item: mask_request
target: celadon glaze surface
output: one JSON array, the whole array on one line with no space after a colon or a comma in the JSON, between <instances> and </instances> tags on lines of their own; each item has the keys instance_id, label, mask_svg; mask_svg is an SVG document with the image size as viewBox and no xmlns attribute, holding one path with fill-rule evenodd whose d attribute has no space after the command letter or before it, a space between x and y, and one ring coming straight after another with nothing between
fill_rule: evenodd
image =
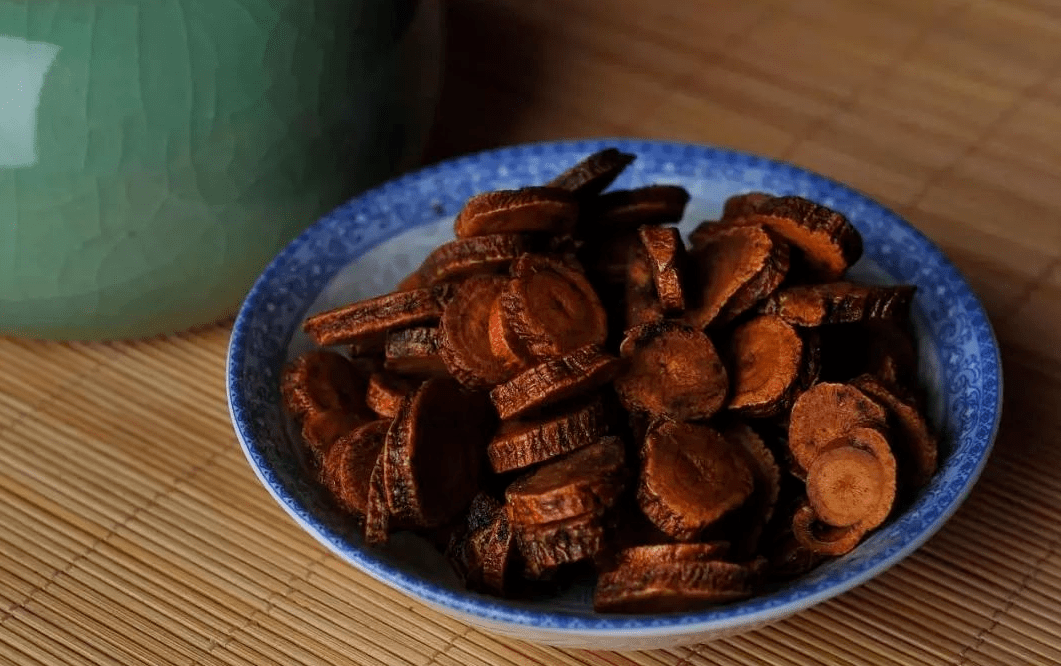
<instances>
[{"instance_id":1,"label":"celadon glaze surface","mask_svg":"<svg viewBox=\"0 0 1061 666\"><path fill-rule=\"evenodd\" d=\"M433 0L0 0L0 333L45 338L116 338L167 332L209 322L232 312L260 270L295 234L353 194L411 164L423 144L438 84L439 5Z\"/></svg>"}]
</instances>

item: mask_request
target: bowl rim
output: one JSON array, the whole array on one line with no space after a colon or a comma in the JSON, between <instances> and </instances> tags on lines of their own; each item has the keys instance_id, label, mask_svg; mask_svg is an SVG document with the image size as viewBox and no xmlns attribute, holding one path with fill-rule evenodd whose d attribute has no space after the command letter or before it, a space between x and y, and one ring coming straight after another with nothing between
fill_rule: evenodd
<instances>
[{"instance_id":1,"label":"bowl rim","mask_svg":"<svg viewBox=\"0 0 1061 666\"><path fill-rule=\"evenodd\" d=\"M702 632L717 632L768 623L835 597L881 574L919 548L949 520L971 492L989 459L1001 420L1003 389L1002 361L997 338L982 303L959 270L931 240L896 213L852 187L790 163L727 148L693 143L613 137L607 138L523 143L466 154L420 168L359 194L307 228L274 257L250 289L235 318L226 358L226 387L230 415L241 449L262 485L291 518L336 555L376 579L405 594L440 609L476 618L487 624L543 629L557 635L580 636L635 635L647 638ZM937 515L897 550L882 556L856 573L813 592L778 603L761 603L778 593L763 595L740 602L689 613L641 615L584 614L566 611L533 610L500 599L464 590L454 591L389 565L371 551L341 540L325 526L306 519L297 498L259 463L259 445L247 431L245 396L239 387L244 365L249 322L271 278L290 257L311 238L320 233L328 219L342 215L359 202L385 191L397 191L444 171L484 161L515 161L527 152L550 151L585 154L611 146L640 155L651 150L679 158L683 153L709 159L722 159L748 167L777 170L849 197L875 216L903 229L960 291L977 334L983 367L993 366L995 398L990 427L973 433L981 455L958 491L939 500L947 503Z\"/></svg>"}]
</instances>

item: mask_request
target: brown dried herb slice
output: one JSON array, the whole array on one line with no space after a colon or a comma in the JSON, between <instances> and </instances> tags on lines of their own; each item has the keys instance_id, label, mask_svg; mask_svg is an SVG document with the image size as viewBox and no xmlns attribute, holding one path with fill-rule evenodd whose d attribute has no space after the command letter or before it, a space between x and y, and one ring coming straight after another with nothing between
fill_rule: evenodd
<instances>
[{"instance_id":1,"label":"brown dried herb slice","mask_svg":"<svg viewBox=\"0 0 1061 666\"><path fill-rule=\"evenodd\" d=\"M490 395L500 417L507 420L580 395L589 393L610 381L622 370L623 364L622 360L608 353L599 345L586 345L558 358L552 359L530 368L491 390Z\"/></svg>"},{"instance_id":2,"label":"brown dried herb slice","mask_svg":"<svg viewBox=\"0 0 1061 666\"><path fill-rule=\"evenodd\" d=\"M625 484L626 474L624 444L616 437L603 437L596 442L555 459L515 480L505 491L506 507L510 521L523 524L555 522L583 514L600 514L614 504Z\"/></svg>"},{"instance_id":3,"label":"brown dried herb slice","mask_svg":"<svg viewBox=\"0 0 1061 666\"><path fill-rule=\"evenodd\" d=\"M435 327L413 327L388 333L385 346L385 361L384 366L387 371L403 375L445 375L446 367L440 354L440 342L439 329Z\"/></svg>"},{"instance_id":4,"label":"brown dried herb slice","mask_svg":"<svg viewBox=\"0 0 1061 666\"><path fill-rule=\"evenodd\" d=\"M626 269L624 300L624 318L627 329L664 320L664 310L657 293L651 262L644 247L640 246L632 250Z\"/></svg>"},{"instance_id":5,"label":"brown dried herb slice","mask_svg":"<svg viewBox=\"0 0 1061 666\"><path fill-rule=\"evenodd\" d=\"M285 367L281 380L281 394L286 410L297 420L301 422L303 439L316 457L322 456L337 439L373 417L365 403L366 382L356 366L347 358L337 353L325 350L314 350L301 355Z\"/></svg>"},{"instance_id":6,"label":"brown dried herb slice","mask_svg":"<svg viewBox=\"0 0 1061 666\"><path fill-rule=\"evenodd\" d=\"M493 385L506 379L509 374L503 361L495 355L491 342L489 327L491 306L506 287L509 278L498 276L474 276L463 282L444 310L440 324L441 340L440 354L445 366L454 377L464 385L471 388L480 388Z\"/></svg>"},{"instance_id":7,"label":"brown dried herb slice","mask_svg":"<svg viewBox=\"0 0 1061 666\"><path fill-rule=\"evenodd\" d=\"M589 198L599 194L610 185L627 166L635 160L635 155L622 152L615 148L608 148L592 154L548 182L546 186L559 188L572 192L582 198Z\"/></svg>"},{"instance_id":8,"label":"brown dried herb slice","mask_svg":"<svg viewBox=\"0 0 1061 666\"><path fill-rule=\"evenodd\" d=\"M718 326L728 324L776 292L789 274L790 258L788 246L784 242L775 240L775 250L770 256L767 262L757 274L738 288L724 305L712 324Z\"/></svg>"},{"instance_id":9,"label":"brown dried herb slice","mask_svg":"<svg viewBox=\"0 0 1061 666\"><path fill-rule=\"evenodd\" d=\"M434 321L441 316L444 305L452 294L452 286L443 284L409 291L391 293L350 304L309 317L303 324L303 328L319 346L358 343L375 339L388 331Z\"/></svg>"},{"instance_id":10,"label":"brown dried herb slice","mask_svg":"<svg viewBox=\"0 0 1061 666\"><path fill-rule=\"evenodd\" d=\"M438 247L429 254L421 266L420 272L429 285L444 281L457 281L472 275L497 273L507 269L510 264L523 253L532 250L535 244L528 234L506 233L455 239Z\"/></svg>"},{"instance_id":11,"label":"brown dried herb slice","mask_svg":"<svg viewBox=\"0 0 1061 666\"><path fill-rule=\"evenodd\" d=\"M711 325L724 308L743 287L764 275L768 277L787 271L787 245L777 240L763 228L755 226L736 226L722 230L696 252L689 255L694 266L696 282L699 286L697 303L687 308L685 319L702 329ZM734 317L736 313L735 309L727 314Z\"/></svg>"},{"instance_id":12,"label":"brown dried herb slice","mask_svg":"<svg viewBox=\"0 0 1061 666\"><path fill-rule=\"evenodd\" d=\"M368 407L380 417L391 419L396 415L402 400L409 394L416 390L422 382L422 379L404 377L384 372L374 372L369 378L365 400Z\"/></svg>"},{"instance_id":13,"label":"brown dried herb slice","mask_svg":"<svg viewBox=\"0 0 1061 666\"><path fill-rule=\"evenodd\" d=\"M891 431L894 436L892 440L899 452L902 480L912 489L918 489L926 485L936 471L938 463L938 440L929 427L926 419L916 406L900 398L879 379L871 375L862 375L851 383L873 400L884 406L890 415Z\"/></svg>"},{"instance_id":14,"label":"brown dried herb slice","mask_svg":"<svg viewBox=\"0 0 1061 666\"><path fill-rule=\"evenodd\" d=\"M586 404L534 420L525 421L513 420L503 422L487 448L487 454L494 472L501 473L540 463L590 445L597 441L603 433L605 425L602 405L599 399L594 399Z\"/></svg>"},{"instance_id":15,"label":"brown dried herb slice","mask_svg":"<svg viewBox=\"0 0 1061 666\"><path fill-rule=\"evenodd\" d=\"M720 219L720 223L728 223L746 217L755 213L765 203L774 198L773 195L755 191L730 196L723 204L723 210Z\"/></svg>"},{"instance_id":16,"label":"brown dried herb slice","mask_svg":"<svg viewBox=\"0 0 1061 666\"><path fill-rule=\"evenodd\" d=\"M761 575L762 564L740 564L718 561L684 561L676 563L628 565L600 575L594 595L594 610L603 613L666 613L692 610L710 604L727 603L751 596Z\"/></svg>"},{"instance_id":17,"label":"brown dried herb slice","mask_svg":"<svg viewBox=\"0 0 1061 666\"><path fill-rule=\"evenodd\" d=\"M665 313L671 315L683 311L686 305L684 290L684 272L686 268L685 247L677 228L646 225L639 228L639 236L647 254L658 299Z\"/></svg>"},{"instance_id":18,"label":"brown dried herb slice","mask_svg":"<svg viewBox=\"0 0 1061 666\"><path fill-rule=\"evenodd\" d=\"M620 355L630 361L627 370L616 379L614 386L622 403L628 410L666 416L678 420L706 419L714 414L724 405L729 387L727 372L711 340L701 331L671 319L630 329L620 347Z\"/></svg>"},{"instance_id":19,"label":"brown dried herb slice","mask_svg":"<svg viewBox=\"0 0 1061 666\"><path fill-rule=\"evenodd\" d=\"M763 303L760 311L767 314L775 314L795 325L813 327L828 324L840 324L883 320L904 321L908 318L911 304L916 288L910 285L888 286L867 285L849 282L833 282L821 284L793 286L776 292Z\"/></svg>"},{"instance_id":20,"label":"brown dried herb slice","mask_svg":"<svg viewBox=\"0 0 1061 666\"><path fill-rule=\"evenodd\" d=\"M587 211L590 221L589 227L611 233L623 230L634 230L643 225L652 225L672 223L680 221L690 197L688 191L684 187L673 185L653 185L630 190L618 190L602 195L591 204L591 210Z\"/></svg>"},{"instance_id":21,"label":"brown dried herb slice","mask_svg":"<svg viewBox=\"0 0 1061 666\"><path fill-rule=\"evenodd\" d=\"M500 362L506 376L511 376L526 369L534 364L534 359L522 344L509 325L503 309L499 292L491 304L488 319L488 335L491 352L496 359Z\"/></svg>"},{"instance_id":22,"label":"brown dried herb slice","mask_svg":"<svg viewBox=\"0 0 1061 666\"><path fill-rule=\"evenodd\" d=\"M727 440L736 444L744 451L754 480L753 494L740 509L742 528L735 539L734 550L739 556L749 556L759 550L760 539L766 527L773 517L779 499L781 484L781 471L773 454L758 434L749 425L742 423L736 423L725 429L722 434Z\"/></svg>"},{"instance_id":23,"label":"brown dried herb slice","mask_svg":"<svg viewBox=\"0 0 1061 666\"><path fill-rule=\"evenodd\" d=\"M430 378L403 401L388 432L384 449L384 479L388 508L392 515L419 527L434 527L447 522L466 507L478 489L482 454L490 437L491 423L488 404L483 394L466 391L452 378Z\"/></svg>"},{"instance_id":24,"label":"brown dried herb slice","mask_svg":"<svg viewBox=\"0 0 1061 666\"><path fill-rule=\"evenodd\" d=\"M543 232L555 234L569 234L578 222L579 210L578 201L571 192L555 187L526 187L518 190L499 190L475 195L469 198L455 220L454 227L455 235L459 238L500 234Z\"/></svg>"},{"instance_id":25,"label":"brown dried herb slice","mask_svg":"<svg viewBox=\"0 0 1061 666\"><path fill-rule=\"evenodd\" d=\"M757 204L752 213L733 220L734 224L761 224L775 232L800 250L801 258L811 272L821 281L837 280L860 258L863 249L861 235L842 214L804 198L796 196L771 197Z\"/></svg>"},{"instance_id":26,"label":"brown dried herb slice","mask_svg":"<svg viewBox=\"0 0 1061 666\"><path fill-rule=\"evenodd\" d=\"M562 520L543 524L533 524L511 523L519 550L526 562L525 575L533 579L546 577L554 573L561 566L593 558L601 549L604 542L604 530L599 516L592 514L584 514Z\"/></svg>"},{"instance_id":27,"label":"brown dried herb slice","mask_svg":"<svg viewBox=\"0 0 1061 666\"><path fill-rule=\"evenodd\" d=\"M361 426L336 441L323 458L320 473L322 481L342 507L354 514L363 515L366 510L370 479L383 446L390 423L390 419L380 419Z\"/></svg>"},{"instance_id":28,"label":"brown dried herb slice","mask_svg":"<svg viewBox=\"0 0 1061 666\"><path fill-rule=\"evenodd\" d=\"M643 565L647 566L671 564L686 562L711 562L725 559L729 553L730 543L723 541L712 541L703 543L673 543L642 545L632 547L621 550L616 557L616 565L621 567Z\"/></svg>"},{"instance_id":29,"label":"brown dried herb slice","mask_svg":"<svg viewBox=\"0 0 1061 666\"><path fill-rule=\"evenodd\" d=\"M769 417L790 410L805 357L803 340L793 327L776 316L764 315L747 321L737 327L730 336L727 356L729 372L732 382L732 392L728 405L729 410L751 417Z\"/></svg>"},{"instance_id":30,"label":"brown dried herb slice","mask_svg":"<svg viewBox=\"0 0 1061 666\"><path fill-rule=\"evenodd\" d=\"M821 450L832 442L860 426L886 428L887 413L879 403L869 397L858 388L849 384L823 383L815 385L800 395L793 404L788 431L788 446L793 458L793 464L801 470L808 470Z\"/></svg>"},{"instance_id":31,"label":"brown dried herb slice","mask_svg":"<svg viewBox=\"0 0 1061 666\"><path fill-rule=\"evenodd\" d=\"M754 479L743 450L708 426L675 422L668 419L659 419L649 429L641 451L642 467L637 493L638 503L645 515L663 531L679 541L692 541L706 528L745 502L754 489Z\"/></svg>"},{"instance_id":32,"label":"brown dried herb slice","mask_svg":"<svg viewBox=\"0 0 1061 666\"><path fill-rule=\"evenodd\" d=\"M873 428L856 428L823 449L808 470L806 482L808 502L820 522L835 527L848 527L855 524L867 532L883 523L893 508L897 488L896 462L887 439L881 431Z\"/></svg>"},{"instance_id":33,"label":"brown dried herb slice","mask_svg":"<svg viewBox=\"0 0 1061 666\"><path fill-rule=\"evenodd\" d=\"M364 535L366 543L370 545L381 545L387 542L390 530L390 513L387 502L387 494L384 481L385 451L386 443L378 455L369 479L369 484L366 496L366 503L364 527Z\"/></svg>"},{"instance_id":34,"label":"brown dried herb slice","mask_svg":"<svg viewBox=\"0 0 1061 666\"><path fill-rule=\"evenodd\" d=\"M808 505L802 505L794 514L792 524L792 533L799 546L806 551L817 555L836 556L848 553L857 546L867 531L858 524L845 527L834 527L826 525L818 521L813 509Z\"/></svg>"},{"instance_id":35,"label":"brown dried herb slice","mask_svg":"<svg viewBox=\"0 0 1061 666\"><path fill-rule=\"evenodd\" d=\"M500 297L500 304L507 325L518 339L521 346L537 359L559 356L587 344L602 344L606 339L608 330L606 313L594 289L584 275L546 256L530 254L523 254L512 267L513 279L508 282Z\"/></svg>"},{"instance_id":36,"label":"brown dried herb slice","mask_svg":"<svg viewBox=\"0 0 1061 666\"><path fill-rule=\"evenodd\" d=\"M484 493L479 493L471 502L466 522L451 539L447 548L447 555L452 565L467 587L503 596L508 590L509 568L516 550L513 532L501 503Z\"/></svg>"}]
</instances>

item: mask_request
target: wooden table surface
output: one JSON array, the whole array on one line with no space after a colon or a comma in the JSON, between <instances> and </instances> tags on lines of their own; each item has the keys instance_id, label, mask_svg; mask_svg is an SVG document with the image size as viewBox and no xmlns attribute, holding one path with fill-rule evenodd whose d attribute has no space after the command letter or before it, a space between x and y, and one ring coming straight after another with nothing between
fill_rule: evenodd
<instances>
[{"instance_id":1,"label":"wooden table surface","mask_svg":"<svg viewBox=\"0 0 1061 666\"><path fill-rule=\"evenodd\" d=\"M223 389L226 324L163 339L105 344L59 344L0 339L0 664L395 664L743 664L1061 664L1061 658L1061 178L1061 5L1049 0L747 0L743 2L670 0L453 1L448 4L449 31L443 96L429 159L521 141L623 135L719 144L788 160L851 184L900 212L950 254L986 304L1002 344L1006 384L1005 417L992 459L970 499L937 536L900 565L862 587L764 630L719 642L667 651L619 654L559 650L492 638L408 600L337 560L288 519L257 482L232 435Z\"/></svg>"}]
</instances>

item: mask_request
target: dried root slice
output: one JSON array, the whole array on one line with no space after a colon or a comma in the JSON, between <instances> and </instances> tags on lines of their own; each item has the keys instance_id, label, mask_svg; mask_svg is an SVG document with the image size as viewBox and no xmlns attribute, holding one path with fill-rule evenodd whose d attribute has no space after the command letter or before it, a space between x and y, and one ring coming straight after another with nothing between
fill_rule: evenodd
<instances>
[{"instance_id":1,"label":"dried root slice","mask_svg":"<svg viewBox=\"0 0 1061 666\"><path fill-rule=\"evenodd\" d=\"M615 380L615 388L621 402L628 410L673 418L680 421L709 418L724 405L729 387L727 372L710 339L701 331L671 320L647 324L629 330L620 347L620 355L630 361L627 370Z\"/></svg>"},{"instance_id":2,"label":"dried root slice","mask_svg":"<svg viewBox=\"0 0 1061 666\"><path fill-rule=\"evenodd\" d=\"M777 291L762 304L761 313L774 314L795 325L811 327L824 325L888 320L893 321L904 321L908 318L911 304L916 288L910 285L890 287L867 285L848 282L834 282L822 284L796 286Z\"/></svg>"},{"instance_id":3,"label":"dried root slice","mask_svg":"<svg viewBox=\"0 0 1061 666\"><path fill-rule=\"evenodd\" d=\"M609 233L614 233L621 230L634 230L643 225L654 225L672 223L680 221L690 197L688 191L681 186L667 185L654 185L630 190L619 190L602 195L594 202L592 226Z\"/></svg>"},{"instance_id":4,"label":"dried root slice","mask_svg":"<svg viewBox=\"0 0 1061 666\"><path fill-rule=\"evenodd\" d=\"M798 545L806 551L817 555L836 556L848 553L857 546L867 531L858 525L843 527L833 527L823 524L818 521L813 509L808 504L798 508L793 517L792 528L793 535Z\"/></svg>"},{"instance_id":5,"label":"dried root slice","mask_svg":"<svg viewBox=\"0 0 1061 666\"><path fill-rule=\"evenodd\" d=\"M559 356L587 344L603 344L607 337L607 317L599 298L592 286L583 274L571 269L552 259L541 255L525 254L512 267L513 279L509 281L500 297L500 303L505 323L519 340L520 345L535 357L541 359Z\"/></svg>"},{"instance_id":6,"label":"dried root slice","mask_svg":"<svg viewBox=\"0 0 1061 666\"><path fill-rule=\"evenodd\" d=\"M471 502L466 525L451 539L447 549L447 555L458 574L469 588L485 591L502 597L507 593L510 566L516 552L514 535L507 516L500 503L481 492Z\"/></svg>"},{"instance_id":7,"label":"dried root slice","mask_svg":"<svg viewBox=\"0 0 1061 666\"><path fill-rule=\"evenodd\" d=\"M625 484L626 476L624 444L616 437L604 437L596 442L556 459L517 479L505 491L506 507L511 523L538 524L554 522L585 514L599 515L615 503Z\"/></svg>"},{"instance_id":8,"label":"dried root slice","mask_svg":"<svg viewBox=\"0 0 1061 666\"><path fill-rule=\"evenodd\" d=\"M582 198L589 198L599 194L610 185L627 166L635 160L635 155L622 152L614 148L608 148L592 154L547 183L547 186L559 188L573 193Z\"/></svg>"},{"instance_id":9,"label":"dried root slice","mask_svg":"<svg viewBox=\"0 0 1061 666\"><path fill-rule=\"evenodd\" d=\"M646 225L640 228L639 235L648 257L655 287L661 305L666 314L674 314L684 310L686 304L684 292L685 247L677 228Z\"/></svg>"},{"instance_id":10,"label":"dried root slice","mask_svg":"<svg viewBox=\"0 0 1061 666\"><path fill-rule=\"evenodd\" d=\"M761 224L775 232L800 250L802 258L808 269L821 281L837 280L860 258L863 249L861 236L855 228L842 214L798 196L771 197L757 204L752 213L733 220L734 224Z\"/></svg>"},{"instance_id":11,"label":"dried root slice","mask_svg":"<svg viewBox=\"0 0 1061 666\"><path fill-rule=\"evenodd\" d=\"M388 333L384 350L385 356L384 366L387 371L399 374L420 376L445 374L446 368L440 355L440 346L439 329L435 327L415 327Z\"/></svg>"},{"instance_id":12,"label":"dried root slice","mask_svg":"<svg viewBox=\"0 0 1061 666\"><path fill-rule=\"evenodd\" d=\"M464 391L457 382L449 378L432 378L423 383L419 389L404 400L388 432L384 449L384 480L388 508L391 515L420 527L434 527L449 521L466 507L478 488L481 456L490 436L489 405L482 394Z\"/></svg>"},{"instance_id":13,"label":"dried root slice","mask_svg":"<svg viewBox=\"0 0 1061 666\"><path fill-rule=\"evenodd\" d=\"M440 325L441 337L440 356L446 368L456 379L469 388L481 388L493 385L505 380L509 375L504 361L495 355L490 334L490 309L508 283L508 279L501 276L475 276L468 279L461 284L443 312Z\"/></svg>"},{"instance_id":14,"label":"dried root slice","mask_svg":"<svg viewBox=\"0 0 1061 666\"><path fill-rule=\"evenodd\" d=\"M445 281L456 281L473 275L497 273L505 269L523 253L531 250L534 244L529 234L507 233L455 239L438 247L427 256L419 270L427 285Z\"/></svg>"},{"instance_id":15,"label":"dried root slice","mask_svg":"<svg viewBox=\"0 0 1061 666\"><path fill-rule=\"evenodd\" d=\"M855 525L867 531L879 526L892 511L896 494L896 463L887 440L881 431L871 428L857 428L828 446L818 456L808 470L806 482L808 501L819 521L834 527L847 527Z\"/></svg>"},{"instance_id":16,"label":"dried root slice","mask_svg":"<svg viewBox=\"0 0 1061 666\"><path fill-rule=\"evenodd\" d=\"M325 346L340 344L362 343L373 340L391 330L408 327L437 320L441 316L444 305L452 294L450 285L438 285L409 291L395 292L350 304L309 317L304 323L303 328L318 345Z\"/></svg>"},{"instance_id":17,"label":"dried root slice","mask_svg":"<svg viewBox=\"0 0 1061 666\"><path fill-rule=\"evenodd\" d=\"M390 419L382 419L365 424L337 440L324 457L321 466L320 475L323 482L341 506L350 512L359 515L364 515L366 511L371 476L383 446L390 423Z\"/></svg>"},{"instance_id":18,"label":"dried root slice","mask_svg":"<svg viewBox=\"0 0 1061 666\"><path fill-rule=\"evenodd\" d=\"M710 427L661 419L650 426L642 448L642 468L637 493L637 501L645 515L663 531L679 541L693 541L704 529L744 503L754 490L754 479L743 450Z\"/></svg>"},{"instance_id":19,"label":"dried root slice","mask_svg":"<svg viewBox=\"0 0 1061 666\"><path fill-rule=\"evenodd\" d=\"M656 291L656 285L651 261L644 247L640 246L632 250L626 268L624 300L626 329L664 320L664 310Z\"/></svg>"},{"instance_id":20,"label":"dried root slice","mask_svg":"<svg viewBox=\"0 0 1061 666\"><path fill-rule=\"evenodd\" d=\"M787 247L783 242L779 242L763 228L754 226L736 226L721 230L698 251L690 255L695 265L696 280L699 285L699 301L696 306L687 309L686 319L700 328L705 328L713 323L723 309L746 284L764 282L766 286L783 277L788 268ZM735 317L739 308L734 307L727 315ZM742 301L748 301L752 296L742 294ZM764 273L770 279L762 280Z\"/></svg>"},{"instance_id":21,"label":"dried root slice","mask_svg":"<svg viewBox=\"0 0 1061 666\"><path fill-rule=\"evenodd\" d=\"M736 328L729 339L728 364L732 381L732 394L728 404L729 409L742 415L754 417L769 417L786 411L791 407L805 357L803 340L793 327L776 316L766 315L749 320Z\"/></svg>"},{"instance_id":22,"label":"dried root slice","mask_svg":"<svg viewBox=\"0 0 1061 666\"><path fill-rule=\"evenodd\" d=\"M380 417L391 419L396 415L402 400L409 394L415 391L423 381L419 379L403 377L384 372L375 372L369 378L365 399L367 406Z\"/></svg>"},{"instance_id":23,"label":"dried root slice","mask_svg":"<svg viewBox=\"0 0 1061 666\"><path fill-rule=\"evenodd\" d=\"M364 535L366 543L374 546L383 544L387 542L390 530L390 513L387 502L387 494L384 479L385 455L385 444L383 449L381 449L369 479L369 485L366 496L366 503L364 527Z\"/></svg>"},{"instance_id":24,"label":"dried root slice","mask_svg":"<svg viewBox=\"0 0 1061 666\"><path fill-rule=\"evenodd\" d=\"M713 541L702 543L671 543L644 545L623 549L616 556L616 563L618 567L639 566L649 566L675 564L687 562L712 562L722 560L729 554L730 544L724 541Z\"/></svg>"},{"instance_id":25,"label":"dried root slice","mask_svg":"<svg viewBox=\"0 0 1061 666\"><path fill-rule=\"evenodd\" d=\"M533 411L592 391L612 380L621 372L623 365L622 360L609 354L599 345L586 345L561 357L544 362L525 371L491 390L490 396L501 419L510 419Z\"/></svg>"},{"instance_id":26,"label":"dried root slice","mask_svg":"<svg viewBox=\"0 0 1061 666\"><path fill-rule=\"evenodd\" d=\"M720 222L724 224L747 217L757 212L760 207L768 201L774 198L773 196L762 192L754 191L729 197L724 203Z\"/></svg>"},{"instance_id":27,"label":"dried root slice","mask_svg":"<svg viewBox=\"0 0 1061 666\"><path fill-rule=\"evenodd\" d=\"M938 442L936 436L932 433L924 416L915 406L901 399L880 380L872 375L864 375L855 379L852 383L867 396L884 406L890 415L891 431L895 436L893 442L900 451L900 465L903 481L912 489L918 489L926 485L936 471L938 463Z\"/></svg>"},{"instance_id":28,"label":"dried root slice","mask_svg":"<svg viewBox=\"0 0 1061 666\"><path fill-rule=\"evenodd\" d=\"M754 277L738 288L722 308L713 323L717 326L728 324L763 300L774 294L788 276L790 263L790 257L788 245L782 242L778 242L776 249L770 256L766 264Z\"/></svg>"},{"instance_id":29,"label":"dried root slice","mask_svg":"<svg viewBox=\"0 0 1061 666\"><path fill-rule=\"evenodd\" d=\"M533 579L548 577L563 565L591 559L600 551L604 542L604 530L599 517L593 514L584 514L559 521L543 524L526 524L512 523L518 547L526 563L525 575Z\"/></svg>"},{"instance_id":30,"label":"dried root slice","mask_svg":"<svg viewBox=\"0 0 1061 666\"><path fill-rule=\"evenodd\" d=\"M281 393L286 410L297 420L301 421L303 439L316 457L323 456L334 442L373 417L365 404L366 381L353 363L342 355L324 350L314 350L299 357L285 367L281 381Z\"/></svg>"},{"instance_id":31,"label":"dried root slice","mask_svg":"<svg viewBox=\"0 0 1061 666\"><path fill-rule=\"evenodd\" d=\"M570 192L554 187L526 187L518 190L501 190L483 193L470 197L454 222L455 235L459 238L500 234L535 232L543 232L563 235L571 232L578 220L579 210L578 202Z\"/></svg>"},{"instance_id":32,"label":"dried root slice","mask_svg":"<svg viewBox=\"0 0 1061 666\"><path fill-rule=\"evenodd\" d=\"M508 320L501 305L500 292L490 305L490 309L488 317L488 335L490 347L492 354L501 364L504 376L509 377L522 371L534 364L534 359L508 324Z\"/></svg>"},{"instance_id":33,"label":"dried root slice","mask_svg":"<svg viewBox=\"0 0 1061 666\"><path fill-rule=\"evenodd\" d=\"M600 438L605 428L603 408L598 398L582 406L563 413L532 421L507 421L502 424L494 438L487 447L487 453L491 466L495 472L500 473L523 468L555 458L592 444Z\"/></svg>"},{"instance_id":34,"label":"dried root slice","mask_svg":"<svg viewBox=\"0 0 1061 666\"><path fill-rule=\"evenodd\" d=\"M808 572L820 564L827 556L804 547L800 543L792 533L790 522L787 534L773 545L768 554L768 564L769 576L775 580L790 580Z\"/></svg>"},{"instance_id":35,"label":"dried root slice","mask_svg":"<svg viewBox=\"0 0 1061 666\"><path fill-rule=\"evenodd\" d=\"M627 565L600 575L594 595L594 610L604 613L662 613L688 611L710 604L726 603L751 596L761 575L762 563L748 565L716 561L684 561L676 563Z\"/></svg>"},{"instance_id":36,"label":"dried root slice","mask_svg":"<svg viewBox=\"0 0 1061 666\"><path fill-rule=\"evenodd\" d=\"M780 469L773 455L760 436L746 424L738 423L726 429L722 434L727 440L738 445L744 452L754 480L753 494L741 509L743 527L733 549L742 556L750 555L758 550L760 539L767 525L773 517L780 493L781 481Z\"/></svg>"},{"instance_id":37,"label":"dried root slice","mask_svg":"<svg viewBox=\"0 0 1061 666\"><path fill-rule=\"evenodd\" d=\"M788 432L788 445L795 466L804 471L808 470L823 448L859 427L886 428L887 414L884 408L856 387L849 384L829 383L819 383L802 393L793 404Z\"/></svg>"}]
</instances>

